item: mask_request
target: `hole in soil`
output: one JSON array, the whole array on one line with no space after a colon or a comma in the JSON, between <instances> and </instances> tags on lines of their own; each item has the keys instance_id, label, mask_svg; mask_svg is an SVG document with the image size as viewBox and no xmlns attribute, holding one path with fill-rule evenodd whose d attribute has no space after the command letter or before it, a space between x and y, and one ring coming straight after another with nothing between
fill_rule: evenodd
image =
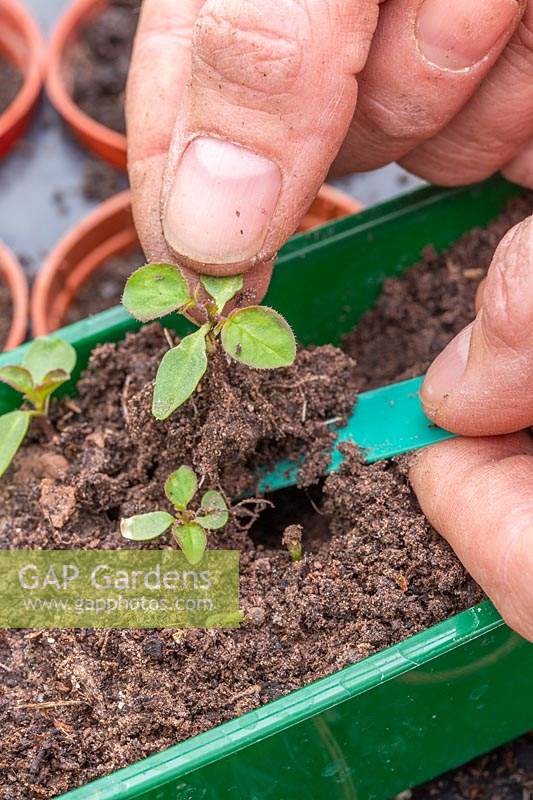
<instances>
[{"instance_id":1,"label":"hole in soil","mask_svg":"<svg viewBox=\"0 0 533 800\"><path fill-rule=\"evenodd\" d=\"M114 506L116 507L111 507L106 510L106 514L110 522L118 522L121 518L122 514L121 513L121 506Z\"/></svg>"},{"instance_id":2,"label":"hole in soil","mask_svg":"<svg viewBox=\"0 0 533 800\"><path fill-rule=\"evenodd\" d=\"M256 546L262 546L270 548L282 548L282 533L288 525L299 524L303 526L303 537L302 542L304 551L316 552L324 541L330 537L329 522L329 517L322 513L321 509L323 489L323 481L319 484L305 489L291 487L265 495L265 499L273 503L274 507L267 507L261 514L259 518L250 528L249 534Z\"/></svg>"}]
</instances>

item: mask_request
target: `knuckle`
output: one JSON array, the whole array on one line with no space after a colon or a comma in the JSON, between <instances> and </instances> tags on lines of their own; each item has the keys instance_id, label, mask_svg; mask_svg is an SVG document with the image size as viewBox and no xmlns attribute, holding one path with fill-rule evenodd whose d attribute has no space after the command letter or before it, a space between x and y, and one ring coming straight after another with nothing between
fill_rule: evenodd
<instances>
[{"instance_id":1,"label":"knuckle","mask_svg":"<svg viewBox=\"0 0 533 800\"><path fill-rule=\"evenodd\" d=\"M209 71L208 77L215 82L243 87L262 94L276 95L288 93L300 74L302 55L297 19L287 25L286 16L272 18L267 13L263 3L256 0L245 5L237 0L207 0L196 22L193 39L193 55L195 67Z\"/></svg>"},{"instance_id":2,"label":"knuckle","mask_svg":"<svg viewBox=\"0 0 533 800\"><path fill-rule=\"evenodd\" d=\"M529 640L533 641L533 591L528 580L524 579L529 573L533 563L528 551L527 544L530 538L530 528L529 521L531 509L531 503L529 500L523 510L523 521L518 525L512 517L507 517L502 523L501 536L504 543L497 570L498 578L501 588L502 606L500 610L507 624L514 630ZM526 461L525 469L529 471L530 465Z\"/></svg>"},{"instance_id":3,"label":"knuckle","mask_svg":"<svg viewBox=\"0 0 533 800\"><path fill-rule=\"evenodd\" d=\"M529 81L533 78L533 6L529 6L519 25L513 38L509 43L503 54L504 58L517 73L525 78Z\"/></svg>"},{"instance_id":4,"label":"knuckle","mask_svg":"<svg viewBox=\"0 0 533 800\"><path fill-rule=\"evenodd\" d=\"M530 342L533 318L532 282L533 278L533 218L529 218L510 230L499 245L489 271L484 291L481 321L486 338L500 349L504 348L516 355L523 353L525 357L530 349L524 346Z\"/></svg>"},{"instance_id":5,"label":"knuckle","mask_svg":"<svg viewBox=\"0 0 533 800\"><path fill-rule=\"evenodd\" d=\"M444 132L418 146L400 161L403 166L428 181L437 185L451 187L464 185L480 181L490 176L497 169L489 163L485 163L485 160L471 143L452 139Z\"/></svg>"},{"instance_id":6,"label":"knuckle","mask_svg":"<svg viewBox=\"0 0 533 800\"><path fill-rule=\"evenodd\" d=\"M524 604L523 601L512 603L512 607L507 610L500 611L504 620L509 627L521 636L531 642L533 642L533 603Z\"/></svg>"},{"instance_id":7,"label":"knuckle","mask_svg":"<svg viewBox=\"0 0 533 800\"><path fill-rule=\"evenodd\" d=\"M434 112L430 105L414 102L409 97L402 97L399 105L396 98L382 98L368 98L365 104L364 112L370 123L389 139L400 142L412 140L421 141L428 139L436 135L441 129L443 122Z\"/></svg>"}]
</instances>

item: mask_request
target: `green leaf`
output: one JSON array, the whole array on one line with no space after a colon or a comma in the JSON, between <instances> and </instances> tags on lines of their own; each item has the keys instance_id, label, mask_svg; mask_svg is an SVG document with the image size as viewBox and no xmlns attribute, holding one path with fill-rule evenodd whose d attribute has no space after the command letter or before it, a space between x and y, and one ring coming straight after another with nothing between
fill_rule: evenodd
<instances>
[{"instance_id":1,"label":"green leaf","mask_svg":"<svg viewBox=\"0 0 533 800\"><path fill-rule=\"evenodd\" d=\"M289 366L294 362L296 351L296 344L293 332L283 317L271 308L259 306L251 306L232 312L223 326L221 336L223 346L226 352L236 360L251 367L266 369Z\"/></svg>"},{"instance_id":2,"label":"green leaf","mask_svg":"<svg viewBox=\"0 0 533 800\"><path fill-rule=\"evenodd\" d=\"M205 275L200 278L201 282L208 293L214 299L219 315L223 311L226 305L243 287L243 274L238 275L217 277Z\"/></svg>"},{"instance_id":3,"label":"green leaf","mask_svg":"<svg viewBox=\"0 0 533 800\"><path fill-rule=\"evenodd\" d=\"M34 386L32 376L28 370L19 366L14 365L0 368L0 380L7 384L22 394L29 396L32 394Z\"/></svg>"},{"instance_id":4,"label":"green leaf","mask_svg":"<svg viewBox=\"0 0 533 800\"><path fill-rule=\"evenodd\" d=\"M137 319L144 322L159 318L188 304L193 300L190 296L187 283L178 267L164 263L162 264L148 264L135 271L127 281L122 301L127 310Z\"/></svg>"},{"instance_id":5,"label":"green leaf","mask_svg":"<svg viewBox=\"0 0 533 800\"><path fill-rule=\"evenodd\" d=\"M201 526L193 522L185 525L176 525L174 529L174 534L188 562L194 566L200 562L205 552L207 541L206 534Z\"/></svg>"},{"instance_id":6,"label":"green leaf","mask_svg":"<svg viewBox=\"0 0 533 800\"><path fill-rule=\"evenodd\" d=\"M152 512L127 518L121 519L121 533L124 538L134 541L148 541L156 538L163 534L175 521L174 517L168 513L162 512Z\"/></svg>"},{"instance_id":7,"label":"green leaf","mask_svg":"<svg viewBox=\"0 0 533 800\"><path fill-rule=\"evenodd\" d=\"M37 408L43 408L45 402L48 397L70 378L70 374L61 369L58 369L49 371L40 385L35 388L34 393L35 397L31 398L35 404Z\"/></svg>"},{"instance_id":8,"label":"green leaf","mask_svg":"<svg viewBox=\"0 0 533 800\"><path fill-rule=\"evenodd\" d=\"M210 327L206 322L199 330L183 339L178 346L168 351L162 359L157 373L153 398L152 413L157 419L162 420L167 418L190 397L196 388L207 368L207 360L205 336Z\"/></svg>"},{"instance_id":9,"label":"green leaf","mask_svg":"<svg viewBox=\"0 0 533 800\"><path fill-rule=\"evenodd\" d=\"M197 479L193 470L187 466L184 465L170 475L165 484L165 492L167 497L177 510L184 511L194 496L197 490Z\"/></svg>"},{"instance_id":10,"label":"green leaf","mask_svg":"<svg viewBox=\"0 0 533 800\"><path fill-rule=\"evenodd\" d=\"M229 516L226 503L221 493L217 491L209 490L203 496L201 502L201 508L204 513L196 517L196 522L206 529L218 529L224 527L228 520Z\"/></svg>"},{"instance_id":11,"label":"green leaf","mask_svg":"<svg viewBox=\"0 0 533 800\"><path fill-rule=\"evenodd\" d=\"M0 477L5 473L21 445L28 430L31 418L29 413L24 411L16 410L0 417Z\"/></svg>"},{"instance_id":12,"label":"green leaf","mask_svg":"<svg viewBox=\"0 0 533 800\"><path fill-rule=\"evenodd\" d=\"M45 389L49 390L48 393L56 389L70 379L70 374L63 369L55 369L48 372L44 377L44 378L37 388L40 389Z\"/></svg>"},{"instance_id":13,"label":"green leaf","mask_svg":"<svg viewBox=\"0 0 533 800\"><path fill-rule=\"evenodd\" d=\"M69 377L75 367L77 358L75 349L68 343L56 337L42 337L33 341L29 347L23 359L23 366L31 373L35 386L41 385L48 373L58 370L63 370Z\"/></svg>"}]
</instances>

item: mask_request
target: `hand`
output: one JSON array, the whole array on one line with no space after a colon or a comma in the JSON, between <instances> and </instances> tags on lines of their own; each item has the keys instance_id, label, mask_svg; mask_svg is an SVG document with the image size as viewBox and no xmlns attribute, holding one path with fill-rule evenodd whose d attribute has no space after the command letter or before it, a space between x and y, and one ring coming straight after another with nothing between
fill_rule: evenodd
<instances>
[{"instance_id":1,"label":"hand","mask_svg":"<svg viewBox=\"0 0 533 800\"><path fill-rule=\"evenodd\" d=\"M533 138L533 0L411 0L296 0L144 0L129 80L127 106L130 175L135 219L141 240L149 260L178 261L193 270L220 275L246 271L246 283L259 300L267 288L275 254L297 226L330 169L337 173L372 169L398 159L413 172L440 184L460 184L481 179L510 162L509 176L533 185L533 156L526 143Z\"/></svg>"},{"instance_id":2,"label":"hand","mask_svg":"<svg viewBox=\"0 0 533 800\"><path fill-rule=\"evenodd\" d=\"M426 413L439 425L453 432L476 438L452 440L420 452L411 471L412 482L423 510L433 525L448 541L468 570L493 601L508 624L526 638L533 640L533 439L524 429L533 425L533 217L511 229L498 247L483 287L479 311L474 322L457 335L429 369L421 393Z\"/></svg>"}]
</instances>

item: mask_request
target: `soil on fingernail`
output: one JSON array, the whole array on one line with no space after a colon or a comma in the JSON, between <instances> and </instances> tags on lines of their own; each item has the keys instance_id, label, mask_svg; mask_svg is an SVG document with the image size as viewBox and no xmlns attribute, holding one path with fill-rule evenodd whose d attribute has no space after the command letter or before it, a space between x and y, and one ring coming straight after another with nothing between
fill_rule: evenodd
<instances>
[{"instance_id":1,"label":"soil on fingernail","mask_svg":"<svg viewBox=\"0 0 533 800\"><path fill-rule=\"evenodd\" d=\"M0 55L0 113L6 110L15 98L23 84L23 77L20 71L10 62L4 56Z\"/></svg>"},{"instance_id":2,"label":"soil on fingernail","mask_svg":"<svg viewBox=\"0 0 533 800\"><path fill-rule=\"evenodd\" d=\"M125 133L125 122L124 107L126 83L134 38L138 22L141 0L110 0L107 4L99 10L82 29L78 40L69 55L69 66L72 76L72 95L74 100L86 114L106 126L120 133Z\"/></svg>"},{"instance_id":3,"label":"soil on fingernail","mask_svg":"<svg viewBox=\"0 0 533 800\"><path fill-rule=\"evenodd\" d=\"M258 469L282 458L307 457L297 487L236 504L226 529L209 534L209 546L240 550L242 626L234 630L110 630L0 631L0 723L4 772L0 800L50 798L183 740L340 669L481 601L482 592L422 514L408 482L406 457L366 466L353 446L345 446L342 469L323 479L333 435L328 420L347 417L361 388L413 374L473 316L473 294L503 229L528 212L532 204L517 204L487 231L472 233L439 259L428 256L404 278L387 284L383 296L346 341L346 352L332 346L302 348L293 367L274 371L251 371L219 353L196 394L166 422L155 421L150 411L155 371L169 345L159 325L149 325L120 343L97 346L80 381L75 401L63 399L53 404L50 417L57 435L50 441L35 427L0 484L0 548L138 548L119 535L120 517L167 507L163 487L168 474L182 463L192 466L203 480L202 487L222 490L228 498L253 495ZM293 563L282 539L288 527L302 525L302 560ZM142 545L157 548L171 544L170 538ZM376 345L381 324L387 346Z\"/></svg>"}]
</instances>

